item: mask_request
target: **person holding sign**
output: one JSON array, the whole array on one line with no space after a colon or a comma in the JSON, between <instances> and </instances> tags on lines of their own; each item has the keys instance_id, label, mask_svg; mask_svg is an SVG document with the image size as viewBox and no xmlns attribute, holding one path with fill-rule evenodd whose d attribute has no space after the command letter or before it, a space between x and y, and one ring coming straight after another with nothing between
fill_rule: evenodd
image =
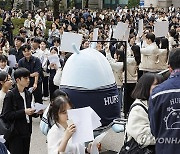
<instances>
[{"instance_id":1,"label":"person holding sign","mask_svg":"<svg viewBox=\"0 0 180 154\"><path fill-rule=\"evenodd\" d=\"M53 119L55 123L51 128L48 133L47 137L48 149L48 154L57 154L63 152L67 153L80 154L85 154L85 146L82 144L73 144L72 141L72 136L75 132L76 131L76 127L72 122L68 124L67 120L68 122L67 110L72 108L73 105L71 103L68 98L67 98L63 96L58 96L60 97L55 98L50 109L49 110L49 117Z\"/></svg>"},{"instance_id":2,"label":"person holding sign","mask_svg":"<svg viewBox=\"0 0 180 154\"><path fill-rule=\"evenodd\" d=\"M14 122L14 129L9 139L7 140L8 148L11 154L29 154L30 144L32 129L32 116L36 116L36 114L34 114L35 110L31 108L31 104L32 98L30 94L26 88L27 87L29 86L30 81L29 76L30 78L30 71L25 68L19 68L15 70L14 75L14 76L17 86L15 87L10 91L8 91L4 99L2 113L5 119L11 122Z\"/></svg>"},{"instance_id":3,"label":"person holding sign","mask_svg":"<svg viewBox=\"0 0 180 154\"><path fill-rule=\"evenodd\" d=\"M57 70L61 67L60 60L58 56L58 49L56 47L52 47L50 50L50 56L48 57L47 66L47 73L50 73L49 80L49 84L50 98L51 101L52 97L52 96L55 90L59 88L59 86L54 85L53 80Z\"/></svg>"}]
</instances>

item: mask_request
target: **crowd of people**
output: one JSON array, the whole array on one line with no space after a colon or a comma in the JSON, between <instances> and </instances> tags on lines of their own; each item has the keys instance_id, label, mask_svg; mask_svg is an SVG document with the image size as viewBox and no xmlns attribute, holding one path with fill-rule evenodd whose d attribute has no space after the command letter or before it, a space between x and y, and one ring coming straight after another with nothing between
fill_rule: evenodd
<instances>
[{"instance_id":1,"label":"crowd of people","mask_svg":"<svg viewBox=\"0 0 180 154\"><path fill-rule=\"evenodd\" d=\"M59 90L61 74L64 66L71 53L61 50L61 39L64 32L70 32L82 34L83 38L80 50L90 47L93 36L93 30L98 27L98 40L103 41L96 44L96 49L105 56L111 65L119 92L121 102L126 118L130 110L127 126L127 133L129 138L133 137L140 145L144 137L142 133L149 134L150 139L142 143L146 146L155 144L155 138L160 137L157 129L161 127L154 117L153 113L157 114L161 108L153 101L158 101L157 97L162 94L152 96L151 101L153 104L150 109L150 123L148 119L148 115L141 107L137 106L131 110L131 104L138 102L148 108L149 104L148 101L153 88L164 80L157 75L153 74L168 69L169 61L173 70L179 72L180 66L176 66L168 56L174 53L180 52L178 49L180 40L180 8L164 10L164 8L155 8L152 6L148 8L138 8L128 9L127 7L123 8L118 6L116 10L106 9L105 10L75 9L60 13L58 17L53 17L52 11L47 9L43 10L39 9L36 13L28 11L21 13L14 10L10 12L0 10L0 16L4 19L0 29L0 84L1 88L0 93L0 109L7 120L15 121L16 128L7 143L7 147L12 154L29 154L30 138L32 130L32 117L42 117L42 111L36 115L30 105L32 98L26 89L32 88L33 98L35 102L42 103L50 99L51 103L49 113L55 124L49 132L47 136L48 147L49 153L68 152L79 154L91 151L80 145L74 145L69 141L75 130L76 126L74 124L67 126L67 110L73 107L67 95L61 95L56 98L53 95L58 88ZM124 43L113 43L117 40L113 36L118 22L127 23L130 30L129 37L127 43L127 59L124 54L125 48ZM154 33L154 24L160 21L169 21L169 31L166 37L156 37ZM11 18L26 18L24 26L19 29L19 35L13 36L14 25ZM125 59L127 63L127 83L126 87L127 93L127 99L122 103L124 76L124 63ZM59 66L49 61L48 57L52 55L58 55L60 64ZM139 19L143 19L143 35L139 36L138 30ZM16 64L11 68L8 61L10 55L14 55L16 59ZM52 21L47 37L45 34L47 28L46 21ZM12 100L16 100L17 104L16 108L17 110L15 113ZM176 63L180 62L179 53L177 55ZM109 38L114 41L110 43L105 43ZM151 134L150 124L153 129ZM160 109L154 111L155 107ZM172 50L177 48L177 51Z\"/></svg>"}]
</instances>

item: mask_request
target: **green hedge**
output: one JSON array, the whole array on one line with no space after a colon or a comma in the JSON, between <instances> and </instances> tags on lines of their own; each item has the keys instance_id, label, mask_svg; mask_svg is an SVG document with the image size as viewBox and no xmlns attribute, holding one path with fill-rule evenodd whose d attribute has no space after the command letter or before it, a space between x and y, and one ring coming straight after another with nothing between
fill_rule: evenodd
<instances>
[{"instance_id":1,"label":"green hedge","mask_svg":"<svg viewBox=\"0 0 180 154\"><path fill-rule=\"evenodd\" d=\"M23 18L14 18L13 20L12 18L13 25L14 23L15 29L13 31L13 35L15 36L19 34L19 29L24 26L24 23L25 19ZM46 26L45 37L49 36L48 35L48 30L50 27L52 23L52 21L48 21L46 22ZM0 18L0 27L2 24L2 18Z\"/></svg>"}]
</instances>

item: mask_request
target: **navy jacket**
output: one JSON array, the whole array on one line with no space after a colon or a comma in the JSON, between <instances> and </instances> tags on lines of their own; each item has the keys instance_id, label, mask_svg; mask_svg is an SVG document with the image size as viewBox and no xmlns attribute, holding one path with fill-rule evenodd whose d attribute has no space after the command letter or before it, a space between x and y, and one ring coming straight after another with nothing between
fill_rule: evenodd
<instances>
[{"instance_id":1,"label":"navy jacket","mask_svg":"<svg viewBox=\"0 0 180 154\"><path fill-rule=\"evenodd\" d=\"M151 130L156 139L156 154L179 154L180 152L180 70L175 71L177 72L172 73L170 77L164 82L155 88L152 93L149 100L149 115Z\"/></svg>"}]
</instances>

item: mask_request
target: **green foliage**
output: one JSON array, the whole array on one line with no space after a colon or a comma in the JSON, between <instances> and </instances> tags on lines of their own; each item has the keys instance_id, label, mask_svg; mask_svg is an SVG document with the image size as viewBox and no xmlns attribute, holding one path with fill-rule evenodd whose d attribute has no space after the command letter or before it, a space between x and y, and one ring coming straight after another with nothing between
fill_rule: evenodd
<instances>
[{"instance_id":1,"label":"green foliage","mask_svg":"<svg viewBox=\"0 0 180 154\"><path fill-rule=\"evenodd\" d=\"M24 26L24 23L25 19L23 18L14 18L13 20L12 18L13 25L14 23L15 29L13 31L13 35L15 36L19 34L19 29ZM48 21L47 20L46 25L45 37L48 37L48 31L52 23L52 21ZM3 21L1 17L0 19L0 27L2 25L2 21Z\"/></svg>"},{"instance_id":2,"label":"green foliage","mask_svg":"<svg viewBox=\"0 0 180 154\"><path fill-rule=\"evenodd\" d=\"M128 0L128 7L130 8L138 6L140 2L140 0Z\"/></svg>"},{"instance_id":3,"label":"green foliage","mask_svg":"<svg viewBox=\"0 0 180 154\"><path fill-rule=\"evenodd\" d=\"M70 3L70 8L73 9L71 8L75 7L75 0L71 0Z\"/></svg>"},{"instance_id":4,"label":"green foliage","mask_svg":"<svg viewBox=\"0 0 180 154\"><path fill-rule=\"evenodd\" d=\"M46 21L46 25L45 38L49 37L48 36L48 30L50 29L51 25L53 22L51 21Z\"/></svg>"},{"instance_id":5,"label":"green foliage","mask_svg":"<svg viewBox=\"0 0 180 154\"><path fill-rule=\"evenodd\" d=\"M5 4L5 8L4 9L9 11L12 10L11 0L6 0Z\"/></svg>"}]
</instances>

